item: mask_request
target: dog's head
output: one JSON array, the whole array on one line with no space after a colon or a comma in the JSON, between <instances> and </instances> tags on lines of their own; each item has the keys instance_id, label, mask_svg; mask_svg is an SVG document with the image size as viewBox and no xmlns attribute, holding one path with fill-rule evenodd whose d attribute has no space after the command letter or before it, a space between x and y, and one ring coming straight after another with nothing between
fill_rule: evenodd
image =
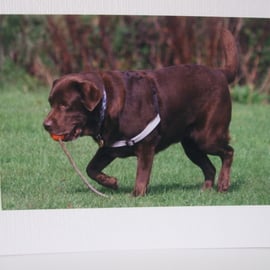
<instances>
[{"instance_id":1,"label":"dog's head","mask_svg":"<svg viewBox=\"0 0 270 270\"><path fill-rule=\"evenodd\" d=\"M54 81L49 97L49 101L51 108L51 110L43 123L44 127L50 134L54 138L60 138L64 141L70 141L84 135L94 135L97 124L99 113L98 108L103 96L102 84L97 74L73 74L64 76Z\"/></svg>"}]
</instances>

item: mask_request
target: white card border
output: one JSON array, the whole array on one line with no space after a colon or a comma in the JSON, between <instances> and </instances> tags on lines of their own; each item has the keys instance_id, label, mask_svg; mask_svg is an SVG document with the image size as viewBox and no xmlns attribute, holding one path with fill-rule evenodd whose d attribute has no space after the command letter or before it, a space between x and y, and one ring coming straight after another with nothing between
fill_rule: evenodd
<instances>
[{"instance_id":1,"label":"white card border","mask_svg":"<svg viewBox=\"0 0 270 270\"><path fill-rule=\"evenodd\" d=\"M166 15L189 16L209 16L232 17L246 17L269 18L269 14L270 4L268 0L237 0L239 1L231 0L135 0L65 0L48 0L44 1L28 0L1 0L0 10L0 14L70 14L93 14L136 15Z\"/></svg>"},{"instance_id":2,"label":"white card border","mask_svg":"<svg viewBox=\"0 0 270 270\"><path fill-rule=\"evenodd\" d=\"M1 241L0 248L0 255L40 254L106 251L136 250L187 249L193 248L197 249L236 248L270 248L270 236L269 232L270 218L268 206L231 206L227 207L175 207L135 208L88 209L66 210L1 211L0 236Z\"/></svg>"},{"instance_id":3,"label":"white card border","mask_svg":"<svg viewBox=\"0 0 270 270\"><path fill-rule=\"evenodd\" d=\"M269 231L270 219L270 206L235 206L231 207L179 207L157 208L131 208L60 210L0 211L0 255L40 254L45 253L72 252L106 250L110 250L186 248L249 248L270 247ZM243 0L235 2L235 0L181 0L158 0L134 0L101 0L97 1L77 0L52 0L48 1L24 0L1 0L0 14L105 14L162 15L209 16L234 17L269 18L270 7L269 0Z\"/></svg>"}]
</instances>

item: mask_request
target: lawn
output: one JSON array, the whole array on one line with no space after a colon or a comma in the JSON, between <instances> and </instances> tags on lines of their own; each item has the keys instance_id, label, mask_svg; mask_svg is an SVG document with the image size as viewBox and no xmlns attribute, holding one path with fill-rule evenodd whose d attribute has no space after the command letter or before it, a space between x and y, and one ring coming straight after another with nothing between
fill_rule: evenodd
<instances>
[{"instance_id":1,"label":"lawn","mask_svg":"<svg viewBox=\"0 0 270 270\"><path fill-rule=\"evenodd\" d=\"M2 197L2 209L9 209L87 208L106 207L167 206L220 205L255 205L270 204L270 180L269 171L270 151L269 120L270 106L264 105L249 105L233 104L233 120L231 126L231 144L235 150L235 155L232 172L232 184L230 190L224 194L217 193L216 190L201 192L200 188L203 182L203 176L199 169L186 158L180 145L174 145L156 156L150 183L150 192L146 197L134 198L130 195L133 188L136 171L136 158L119 159L113 162L105 171L119 179L119 190L113 191L100 186L89 179L98 190L107 194L109 198L100 197L89 191L71 167L66 157L57 143L53 141L43 129L42 122L49 109L47 101L48 89L42 89L35 91L2 87L1 91L0 124L0 147L1 151L0 160L0 170ZM85 168L97 148L90 137L86 137L66 144L68 148L80 169L85 173ZM221 164L218 158L212 157L213 161L219 170Z\"/></svg>"}]
</instances>

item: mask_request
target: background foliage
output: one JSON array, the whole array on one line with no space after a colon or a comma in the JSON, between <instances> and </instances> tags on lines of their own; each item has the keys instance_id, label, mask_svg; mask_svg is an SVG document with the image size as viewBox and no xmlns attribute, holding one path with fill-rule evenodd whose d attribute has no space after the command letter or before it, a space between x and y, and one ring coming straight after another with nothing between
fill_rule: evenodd
<instances>
[{"instance_id":1,"label":"background foliage","mask_svg":"<svg viewBox=\"0 0 270 270\"><path fill-rule=\"evenodd\" d=\"M2 80L14 79L13 70L19 67L39 80L51 85L54 78L65 73L88 71L102 69L146 69L184 63L200 63L212 66L221 66L222 56L220 50L219 37L220 27L228 27L237 39L239 47L241 64L239 74L235 83L243 87L233 89L234 93L233 97L237 100L243 102L243 93L249 97L244 102L251 102L252 100L269 101L270 89L270 19L224 18L205 17L143 16L86 16L64 15L55 16L3 15L0 19L0 65Z\"/></svg>"}]
</instances>

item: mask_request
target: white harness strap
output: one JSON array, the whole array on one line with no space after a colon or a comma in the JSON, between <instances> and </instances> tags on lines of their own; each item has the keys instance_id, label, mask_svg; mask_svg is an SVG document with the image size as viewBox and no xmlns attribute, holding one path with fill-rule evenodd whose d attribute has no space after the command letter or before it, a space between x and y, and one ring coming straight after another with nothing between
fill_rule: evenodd
<instances>
[{"instance_id":1,"label":"white harness strap","mask_svg":"<svg viewBox=\"0 0 270 270\"><path fill-rule=\"evenodd\" d=\"M114 148L126 146L132 146L142 140L154 130L160 122L160 116L158 113L157 116L151 121L149 123L143 131L134 137L128 140L123 140L117 141L110 146Z\"/></svg>"}]
</instances>

